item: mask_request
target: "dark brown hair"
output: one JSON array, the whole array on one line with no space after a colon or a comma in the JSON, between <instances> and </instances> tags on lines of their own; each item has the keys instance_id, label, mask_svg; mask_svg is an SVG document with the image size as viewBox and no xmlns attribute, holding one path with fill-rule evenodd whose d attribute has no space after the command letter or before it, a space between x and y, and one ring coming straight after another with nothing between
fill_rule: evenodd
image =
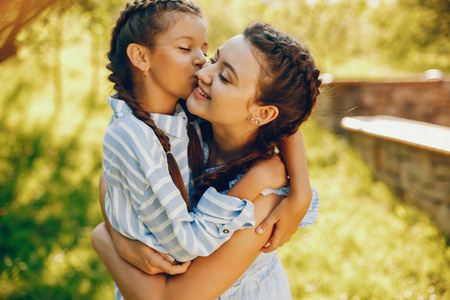
<instances>
[{"instance_id":1,"label":"dark brown hair","mask_svg":"<svg viewBox=\"0 0 450 300\"><path fill-rule=\"evenodd\" d=\"M173 181L179 190L190 209L189 201L182 177L177 163L170 151L171 147L169 139L162 130L159 129L151 118L149 113L142 109L139 99L135 98L133 94L133 85L131 69L131 63L127 55L126 50L129 44L135 43L152 48L156 42L156 38L175 24L179 13L187 13L202 17L200 8L189 1L181 0L138 0L133 3L127 3L126 8L122 11L112 32L111 46L108 55L110 62L107 67L111 72L108 78L114 84L114 88L117 92L117 98L125 101L132 110L135 116L149 126L150 126L159 140L167 156L169 171Z\"/></svg>"},{"instance_id":2,"label":"dark brown hair","mask_svg":"<svg viewBox=\"0 0 450 300\"><path fill-rule=\"evenodd\" d=\"M319 72L308 50L298 41L286 34L276 30L267 24L255 22L247 26L243 32L244 37L250 44L254 55L261 67L261 76L259 80L255 97L255 102L261 106L272 105L276 106L279 111L278 117L274 120L259 127L247 146L246 155L242 158L231 162L216 172L204 175L201 182L196 184L196 199L204 192L208 186L213 186L220 190L227 190L229 182L257 161L269 158L274 154L275 147L280 141L296 132L301 124L308 118L316 102L321 82L318 78Z\"/></svg>"}]
</instances>

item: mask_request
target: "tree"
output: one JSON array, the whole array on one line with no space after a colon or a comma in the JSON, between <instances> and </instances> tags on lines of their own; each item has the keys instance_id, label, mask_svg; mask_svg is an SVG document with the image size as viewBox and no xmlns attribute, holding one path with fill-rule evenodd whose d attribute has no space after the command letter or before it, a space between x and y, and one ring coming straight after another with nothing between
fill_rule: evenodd
<instances>
[{"instance_id":1,"label":"tree","mask_svg":"<svg viewBox=\"0 0 450 300\"><path fill-rule=\"evenodd\" d=\"M390 57L392 66L409 66L409 68L423 71L428 68L440 68L445 72L449 70L450 66L450 60L448 54L450 47L449 31L450 29L450 0L404 0L381 4L374 12L372 19L375 27L377 28L378 34L375 38L375 46L381 51L385 52Z\"/></svg>"},{"instance_id":2,"label":"tree","mask_svg":"<svg viewBox=\"0 0 450 300\"><path fill-rule=\"evenodd\" d=\"M66 0L2 0L0 3L0 63L17 53L18 48L16 44L16 38L19 32L27 25L35 19L48 8L62 2L66 2Z\"/></svg>"}]
</instances>

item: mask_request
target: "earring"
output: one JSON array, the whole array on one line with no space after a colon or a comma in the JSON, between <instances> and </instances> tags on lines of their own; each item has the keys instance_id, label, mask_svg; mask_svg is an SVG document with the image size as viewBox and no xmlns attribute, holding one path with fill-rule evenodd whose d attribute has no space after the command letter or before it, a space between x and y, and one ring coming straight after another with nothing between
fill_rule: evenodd
<instances>
[{"instance_id":1,"label":"earring","mask_svg":"<svg viewBox=\"0 0 450 300\"><path fill-rule=\"evenodd\" d=\"M261 121L260 120L256 120L252 117L251 116L250 121L258 125L262 124L261 123Z\"/></svg>"},{"instance_id":2,"label":"earring","mask_svg":"<svg viewBox=\"0 0 450 300\"><path fill-rule=\"evenodd\" d=\"M147 77L147 70L145 70L144 73L144 77Z\"/></svg>"}]
</instances>

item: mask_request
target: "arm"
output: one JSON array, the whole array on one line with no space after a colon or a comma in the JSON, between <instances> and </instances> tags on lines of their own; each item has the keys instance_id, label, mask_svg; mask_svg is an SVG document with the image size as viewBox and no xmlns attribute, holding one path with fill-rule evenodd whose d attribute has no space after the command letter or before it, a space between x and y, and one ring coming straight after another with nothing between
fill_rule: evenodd
<instances>
[{"instance_id":1,"label":"arm","mask_svg":"<svg viewBox=\"0 0 450 300\"><path fill-rule=\"evenodd\" d=\"M169 253L179 261L187 261L199 256L205 256L210 254L230 238L235 230L253 226L254 222L253 213L253 204L248 201L220 194L212 188L206 191L194 212L190 213L186 210L186 205L179 191L173 182L167 169L166 160L160 144L153 132L141 132L147 128L140 124L136 124L131 121L124 120L112 124L107 130L103 142L103 167L107 193L105 207L107 217L113 227L122 234L129 238L139 240L160 252ZM180 167L187 183L187 159L180 158Z\"/></svg>"},{"instance_id":2,"label":"arm","mask_svg":"<svg viewBox=\"0 0 450 300\"><path fill-rule=\"evenodd\" d=\"M288 184L286 177L286 167L278 155L274 155L272 158L257 163L248 170L244 175L227 193L227 195L245 199L256 199L262 191L267 188L276 188L284 186Z\"/></svg>"},{"instance_id":3,"label":"arm","mask_svg":"<svg viewBox=\"0 0 450 300\"><path fill-rule=\"evenodd\" d=\"M94 230L92 238L93 246L107 267L123 295L127 299L149 299L153 300L166 299L214 299L219 296L231 286L245 271L259 254L261 247L266 244L270 235L270 230L263 234L259 235L251 228L237 231L229 241L208 257L200 257L193 261L186 273L169 277L161 275L149 276L136 269L122 260L115 250L106 228L101 225ZM281 197L272 194L268 196L259 196L255 201L255 219L258 224L278 203Z\"/></svg>"},{"instance_id":4,"label":"arm","mask_svg":"<svg viewBox=\"0 0 450 300\"><path fill-rule=\"evenodd\" d=\"M262 250L269 253L290 240L291 236L296 232L301 222L305 216L311 203L312 195L308 172L305 149L302 135L300 129L297 132L286 139L279 145L281 154L285 162L290 178L290 185L291 191L290 195L283 200L256 230L262 233L276 223L274 233L270 241L270 245Z\"/></svg>"},{"instance_id":5,"label":"arm","mask_svg":"<svg viewBox=\"0 0 450 300\"><path fill-rule=\"evenodd\" d=\"M116 250L121 257L129 263L139 268L146 273L152 275L164 273L173 275L183 273L186 271L190 264L190 262L186 262L178 265L170 255L158 252L138 241L129 239L118 232L112 227L106 215L105 208L105 197L106 191L104 178L102 173L99 181L100 203L102 213L105 227L110 234Z\"/></svg>"},{"instance_id":6,"label":"arm","mask_svg":"<svg viewBox=\"0 0 450 300\"><path fill-rule=\"evenodd\" d=\"M137 240L132 240L125 237L114 229L109 222L105 210L105 196L106 192L104 179L102 174L99 182L100 198L100 203L106 226L111 235L115 247L120 257L144 272L151 275L161 273L166 273L171 275L184 273L189 266L189 262L181 264L171 264L167 261L174 261L161 254ZM259 191L264 189L256 184L252 185L252 189L248 188L250 181L256 181L263 182L267 187L269 182L271 186L276 187L281 186L286 184L286 177L284 165L281 161L279 157L275 157L270 160L264 162L264 168L250 169L232 188L227 192L239 197L239 193L249 196L255 195L254 198L259 195Z\"/></svg>"}]
</instances>

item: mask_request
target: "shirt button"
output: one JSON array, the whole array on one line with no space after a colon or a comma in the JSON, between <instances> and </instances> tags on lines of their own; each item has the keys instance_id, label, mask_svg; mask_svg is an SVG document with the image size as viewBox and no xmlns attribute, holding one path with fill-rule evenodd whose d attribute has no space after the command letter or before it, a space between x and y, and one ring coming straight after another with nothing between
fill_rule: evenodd
<instances>
[{"instance_id":1,"label":"shirt button","mask_svg":"<svg viewBox=\"0 0 450 300\"><path fill-rule=\"evenodd\" d=\"M224 234L228 234L229 232L229 230L228 229L224 229L223 232Z\"/></svg>"}]
</instances>

